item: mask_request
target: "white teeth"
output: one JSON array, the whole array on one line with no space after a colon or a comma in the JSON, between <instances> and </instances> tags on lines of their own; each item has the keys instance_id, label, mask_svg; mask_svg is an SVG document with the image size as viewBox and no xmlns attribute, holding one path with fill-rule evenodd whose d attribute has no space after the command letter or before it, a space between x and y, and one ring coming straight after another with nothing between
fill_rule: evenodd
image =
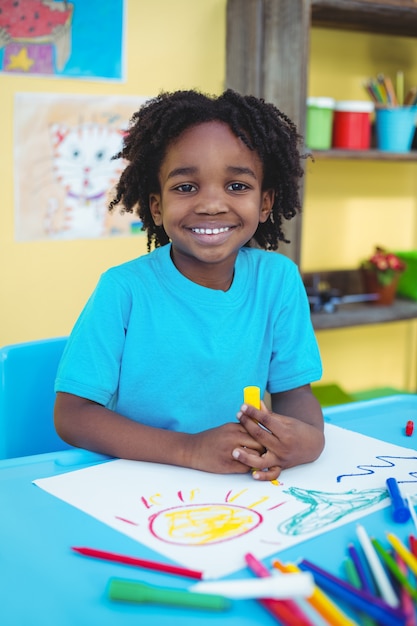
<instances>
[{"instance_id":1,"label":"white teeth","mask_svg":"<svg viewBox=\"0 0 417 626\"><path fill-rule=\"evenodd\" d=\"M217 234L221 233L226 232L231 228L227 227L222 227L220 228L213 228L215 229L207 228L194 228L192 229L194 233L208 235Z\"/></svg>"}]
</instances>

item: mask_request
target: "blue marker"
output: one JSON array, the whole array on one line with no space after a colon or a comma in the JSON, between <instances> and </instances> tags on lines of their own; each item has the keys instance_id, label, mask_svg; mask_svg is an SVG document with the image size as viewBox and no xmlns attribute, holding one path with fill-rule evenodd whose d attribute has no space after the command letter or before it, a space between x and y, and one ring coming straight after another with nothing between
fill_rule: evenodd
<instances>
[{"instance_id":1,"label":"blue marker","mask_svg":"<svg viewBox=\"0 0 417 626\"><path fill-rule=\"evenodd\" d=\"M403 523L407 522L410 518L411 514L408 505L406 501L402 496L397 482L395 478L389 478L385 481L391 498L393 510L392 513L394 521L398 523Z\"/></svg>"}]
</instances>

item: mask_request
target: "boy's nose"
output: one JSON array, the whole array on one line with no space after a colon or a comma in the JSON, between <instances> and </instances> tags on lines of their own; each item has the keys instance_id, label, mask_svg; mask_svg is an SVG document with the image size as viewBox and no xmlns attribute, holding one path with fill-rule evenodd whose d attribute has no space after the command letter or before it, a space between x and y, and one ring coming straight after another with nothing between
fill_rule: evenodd
<instances>
[{"instance_id":1,"label":"boy's nose","mask_svg":"<svg viewBox=\"0 0 417 626\"><path fill-rule=\"evenodd\" d=\"M199 202L196 208L196 212L199 213L212 214L210 215L227 212L228 208L224 198L221 194L211 192L203 195L199 197Z\"/></svg>"}]
</instances>

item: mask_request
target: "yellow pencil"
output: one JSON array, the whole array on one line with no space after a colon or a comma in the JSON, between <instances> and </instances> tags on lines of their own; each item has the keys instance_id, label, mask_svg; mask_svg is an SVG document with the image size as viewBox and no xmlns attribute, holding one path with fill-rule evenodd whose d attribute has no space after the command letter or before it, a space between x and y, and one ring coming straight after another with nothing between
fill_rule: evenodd
<instances>
[{"instance_id":1,"label":"yellow pencil","mask_svg":"<svg viewBox=\"0 0 417 626\"><path fill-rule=\"evenodd\" d=\"M414 574L417 575L417 559L408 549L397 536L392 533L387 533L387 538L390 543L396 552L402 559Z\"/></svg>"},{"instance_id":2,"label":"yellow pencil","mask_svg":"<svg viewBox=\"0 0 417 626\"><path fill-rule=\"evenodd\" d=\"M386 76L385 78L384 76L384 82L387 94L389 99L389 103L394 106L397 106L398 103L394 88L390 77Z\"/></svg>"},{"instance_id":3,"label":"yellow pencil","mask_svg":"<svg viewBox=\"0 0 417 626\"><path fill-rule=\"evenodd\" d=\"M397 98L398 106L403 106L404 102L404 75L402 71L398 71L396 75L396 94Z\"/></svg>"},{"instance_id":4,"label":"yellow pencil","mask_svg":"<svg viewBox=\"0 0 417 626\"><path fill-rule=\"evenodd\" d=\"M315 584L313 594L305 600L332 626L357 626L356 622L352 620L335 605L319 587ZM296 565L288 563L284 564L275 559L272 564L275 568L284 573L298 573L301 571Z\"/></svg>"}]
</instances>

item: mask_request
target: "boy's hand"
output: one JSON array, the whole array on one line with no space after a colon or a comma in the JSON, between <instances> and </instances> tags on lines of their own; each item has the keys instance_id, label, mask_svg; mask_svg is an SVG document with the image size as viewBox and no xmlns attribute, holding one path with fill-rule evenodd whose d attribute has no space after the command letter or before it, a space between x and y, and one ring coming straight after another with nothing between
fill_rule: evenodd
<instances>
[{"instance_id":1,"label":"boy's hand","mask_svg":"<svg viewBox=\"0 0 417 626\"><path fill-rule=\"evenodd\" d=\"M198 470L220 474L237 473L246 473L250 471L250 467L243 461L238 460L232 456L232 451L237 448L241 450L247 450L251 457L259 458L264 451L263 445L255 440L244 426L239 423L228 423L221 426L191 435L191 447L185 453L188 457L185 461L184 465Z\"/></svg>"},{"instance_id":2,"label":"boy's hand","mask_svg":"<svg viewBox=\"0 0 417 626\"><path fill-rule=\"evenodd\" d=\"M310 462L319 457L324 445L324 437L322 429L296 418L270 412L262 401L260 410L248 405L243 405L237 416L240 423L254 439L263 447L264 451L261 455L257 452L237 446L233 451L234 458L253 470L252 474L254 479L268 481L276 479L283 469Z\"/></svg>"}]
</instances>

